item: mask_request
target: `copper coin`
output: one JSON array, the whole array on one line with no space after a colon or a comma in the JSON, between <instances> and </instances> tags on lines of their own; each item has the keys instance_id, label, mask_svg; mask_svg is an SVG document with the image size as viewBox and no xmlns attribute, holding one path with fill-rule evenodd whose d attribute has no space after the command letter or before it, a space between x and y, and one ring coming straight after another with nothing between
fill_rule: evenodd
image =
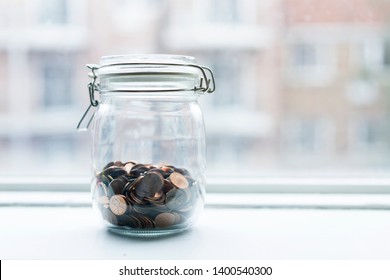
<instances>
[{"instance_id":1,"label":"copper coin","mask_svg":"<svg viewBox=\"0 0 390 280\"><path fill-rule=\"evenodd\" d=\"M189 184L189 183L185 177L185 176L181 174L178 172L173 172L169 177L170 181L178 188L183 189L188 188Z\"/></svg>"},{"instance_id":2,"label":"copper coin","mask_svg":"<svg viewBox=\"0 0 390 280\"><path fill-rule=\"evenodd\" d=\"M177 218L174 214L170 213L161 213L155 217L155 226L161 228L169 227L170 226L174 225Z\"/></svg>"},{"instance_id":3,"label":"copper coin","mask_svg":"<svg viewBox=\"0 0 390 280\"><path fill-rule=\"evenodd\" d=\"M161 169L163 171L166 173L169 173L170 174L174 172L174 169L170 167L166 166L162 166Z\"/></svg>"},{"instance_id":4,"label":"copper coin","mask_svg":"<svg viewBox=\"0 0 390 280\"><path fill-rule=\"evenodd\" d=\"M122 167L124 164L120 161L116 161L115 163L114 161L114 165L118 167Z\"/></svg>"},{"instance_id":5,"label":"copper coin","mask_svg":"<svg viewBox=\"0 0 390 280\"><path fill-rule=\"evenodd\" d=\"M174 168L174 171L179 173L185 176L190 176L190 175L189 171L184 168Z\"/></svg>"},{"instance_id":6,"label":"copper coin","mask_svg":"<svg viewBox=\"0 0 390 280\"><path fill-rule=\"evenodd\" d=\"M114 165L114 162L110 162L102 169L104 170Z\"/></svg>"},{"instance_id":7,"label":"copper coin","mask_svg":"<svg viewBox=\"0 0 390 280\"><path fill-rule=\"evenodd\" d=\"M154 228L155 226L155 224L153 220L146 216L142 215L141 215L139 216L138 217L138 218L142 225L142 228Z\"/></svg>"},{"instance_id":8,"label":"copper coin","mask_svg":"<svg viewBox=\"0 0 390 280\"><path fill-rule=\"evenodd\" d=\"M114 165L108 168L103 171L104 175L105 175L114 179L122 175L124 175L128 173L123 169Z\"/></svg>"},{"instance_id":9,"label":"copper coin","mask_svg":"<svg viewBox=\"0 0 390 280\"><path fill-rule=\"evenodd\" d=\"M126 201L125 196L121 195L115 195L110 198L109 205L110 208L113 213L118 216L122 215L126 212L127 208L127 204Z\"/></svg>"},{"instance_id":10,"label":"copper coin","mask_svg":"<svg viewBox=\"0 0 390 280\"><path fill-rule=\"evenodd\" d=\"M166 193L170 191L171 189L175 188L174 186L169 180L165 179L164 182L163 191Z\"/></svg>"},{"instance_id":11,"label":"copper coin","mask_svg":"<svg viewBox=\"0 0 390 280\"><path fill-rule=\"evenodd\" d=\"M109 185L109 189L112 189L113 193L116 194L122 194L124 188L126 184L124 181L118 178L119 179L114 179Z\"/></svg>"},{"instance_id":12,"label":"copper coin","mask_svg":"<svg viewBox=\"0 0 390 280\"><path fill-rule=\"evenodd\" d=\"M123 226L133 227L134 228L138 227L138 225L137 220L133 217L135 216L129 215L122 215L117 217L118 221L119 224Z\"/></svg>"},{"instance_id":13,"label":"copper coin","mask_svg":"<svg viewBox=\"0 0 390 280\"><path fill-rule=\"evenodd\" d=\"M155 172L148 172L143 178L136 188L136 192L138 196L145 197L151 197L155 195L155 193L161 190L164 184L164 180L163 176L159 173Z\"/></svg>"},{"instance_id":14,"label":"copper coin","mask_svg":"<svg viewBox=\"0 0 390 280\"><path fill-rule=\"evenodd\" d=\"M127 173L131 173L130 172L132 168L135 164L134 162L129 162L125 164L123 168L124 168L124 169Z\"/></svg>"},{"instance_id":15,"label":"copper coin","mask_svg":"<svg viewBox=\"0 0 390 280\"><path fill-rule=\"evenodd\" d=\"M98 179L102 184L103 182L105 189L108 186L111 181L108 177L102 174L101 173L98 177Z\"/></svg>"},{"instance_id":16,"label":"copper coin","mask_svg":"<svg viewBox=\"0 0 390 280\"><path fill-rule=\"evenodd\" d=\"M171 189L166 195L166 204L169 209L174 210L180 210L181 208L185 208L187 203L189 202L190 198L189 192L185 189Z\"/></svg>"}]
</instances>

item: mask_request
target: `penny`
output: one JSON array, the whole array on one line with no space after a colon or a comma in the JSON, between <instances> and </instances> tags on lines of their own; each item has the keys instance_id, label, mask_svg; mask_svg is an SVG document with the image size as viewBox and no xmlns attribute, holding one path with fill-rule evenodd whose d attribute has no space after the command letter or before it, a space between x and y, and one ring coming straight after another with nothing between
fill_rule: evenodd
<instances>
[{"instance_id":1,"label":"penny","mask_svg":"<svg viewBox=\"0 0 390 280\"><path fill-rule=\"evenodd\" d=\"M139 223L135 217L131 215L126 215L126 214L117 217L119 225L131 227L135 228L139 227Z\"/></svg>"},{"instance_id":2,"label":"penny","mask_svg":"<svg viewBox=\"0 0 390 280\"><path fill-rule=\"evenodd\" d=\"M165 202L165 195L163 191L159 191L158 193L157 191L153 197L146 197L145 200L150 202L151 204L159 206L159 205L163 205Z\"/></svg>"},{"instance_id":3,"label":"penny","mask_svg":"<svg viewBox=\"0 0 390 280\"><path fill-rule=\"evenodd\" d=\"M134 162L129 162L124 165L124 170L128 173L130 173L131 170L135 164Z\"/></svg>"},{"instance_id":4,"label":"penny","mask_svg":"<svg viewBox=\"0 0 390 280\"><path fill-rule=\"evenodd\" d=\"M189 171L184 168L174 168L174 171L179 173L185 176L189 176L190 175Z\"/></svg>"},{"instance_id":5,"label":"penny","mask_svg":"<svg viewBox=\"0 0 390 280\"><path fill-rule=\"evenodd\" d=\"M171 213L162 213L158 215L157 215L154 221L157 228L163 228L171 226L175 224L175 222L177 219L175 215Z\"/></svg>"},{"instance_id":6,"label":"penny","mask_svg":"<svg viewBox=\"0 0 390 280\"><path fill-rule=\"evenodd\" d=\"M150 197L155 195L155 193L161 190L164 184L164 180L161 174L156 172L148 172L143 178L136 188L136 192L138 196L145 197Z\"/></svg>"},{"instance_id":7,"label":"penny","mask_svg":"<svg viewBox=\"0 0 390 280\"><path fill-rule=\"evenodd\" d=\"M168 180L164 180L163 192L164 191L166 193L170 191L170 190L174 188L174 185Z\"/></svg>"},{"instance_id":8,"label":"penny","mask_svg":"<svg viewBox=\"0 0 390 280\"><path fill-rule=\"evenodd\" d=\"M178 172L173 172L169 177L170 181L178 188L183 189L188 188L189 184L185 176Z\"/></svg>"},{"instance_id":9,"label":"penny","mask_svg":"<svg viewBox=\"0 0 390 280\"><path fill-rule=\"evenodd\" d=\"M155 226L155 222L153 220L146 216L142 215L141 215L139 216L138 217L138 218L142 225L142 228L154 228Z\"/></svg>"},{"instance_id":10,"label":"penny","mask_svg":"<svg viewBox=\"0 0 390 280\"><path fill-rule=\"evenodd\" d=\"M166 204L169 209L174 210L180 210L180 208L184 207L187 202L188 204L189 200L189 194L186 190L180 189L173 189L167 193L166 196Z\"/></svg>"},{"instance_id":11,"label":"penny","mask_svg":"<svg viewBox=\"0 0 390 280\"><path fill-rule=\"evenodd\" d=\"M115 195L110 198L109 205L110 208L113 213L118 216L122 215L126 212L127 208L127 204L126 201L125 196L121 195Z\"/></svg>"},{"instance_id":12,"label":"penny","mask_svg":"<svg viewBox=\"0 0 390 280\"><path fill-rule=\"evenodd\" d=\"M102 169L104 170L114 165L114 162L110 162Z\"/></svg>"},{"instance_id":13,"label":"penny","mask_svg":"<svg viewBox=\"0 0 390 280\"><path fill-rule=\"evenodd\" d=\"M120 167L122 167L124 164L120 161L116 161L115 163L114 161L114 165Z\"/></svg>"},{"instance_id":14,"label":"penny","mask_svg":"<svg viewBox=\"0 0 390 280\"><path fill-rule=\"evenodd\" d=\"M98 176L100 177L99 178L101 182L102 183L104 184L104 188L106 188L109 184L111 181L108 177L102 174Z\"/></svg>"},{"instance_id":15,"label":"penny","mask_svg":"<svg viewBox=\"0 0 390 280\"><path fill-rule=\"evenodd\" d=\"M108 176L106 177L110 177L110 176L114 179L115 179L120 176L123 175L127 174L127 172L121 168L116 166L113 166L108 168L103 171L104 175Z\"/></svg>"},{"instance_id":16,"label":"penny","mask_svg":"<svg viewBox=\"0 0 390 280\"><path fill-rule=\"evenodd\" d=\"M174 169L170 167L166 166L162 166L164 167L161 167L161 170L167 173L169 173L169 174L174 172Z\"/></svg>"},{"instance_id":17,"label":"penny","mask_svg":"<svg viewBox=\"0 0 390 280\"><path fill-rule=\"evenodd\" d=\"M139 214L143 214L145 215L152 211L152 207L149 205L133 205L133 211L139 213Z\"/></svg>"},{"instance_id":18,"label":"penny","mask_svg":"<svg viewBox=\"0 0 390 280\"><path fill-rule=\"evenodd\" d=\"M131 176L138 177L142 175L149 170L149 168L144 166L140 166L136 167L136 164L130 171L129 173Z\"/></svg>"},{"instance_id":19,"label":"penny","mask_svg":"<svg viewBox=\"0 0 390 280\"><path fill-rule=\"evenodd\" d=\"M156 172L162 175L163 177L165 174L166 173L162 170L158 168L154 168L156 167L153 168L148 171L151 172Z\"/></svg>"},{"instance_id":20,"label":"penny","mask_svg":"<svg viewBox=\"0 0 390 280\"><path fill-rule=\"evenodd\" d=\"M114 179L109 185L109 187L113 192L115 194L122 194L124 188L126 184L123 180L118 179Z\"/></svg>"}]
</instances>

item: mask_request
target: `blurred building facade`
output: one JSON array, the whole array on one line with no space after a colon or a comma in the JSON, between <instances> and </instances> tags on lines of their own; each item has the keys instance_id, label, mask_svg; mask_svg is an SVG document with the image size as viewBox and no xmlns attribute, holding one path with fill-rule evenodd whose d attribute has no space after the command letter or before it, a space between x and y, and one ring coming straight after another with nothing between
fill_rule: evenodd
<instances>
[{"instance_id":1,"label":"blurred building facade","mask_svg":"<svg viewBox=\"0 0 390 280\"><path fill-rule=\"evenodd\" d=\"M321 168L343 171L377 169L388 169L389 161L390 126L388 121L390 110L390 96L388 79L390 51L389 38L389 23L388 19L389 5L384 1L371 1L359 0L349 1L285 0L283 4L284 8L283 36L282 43L280 80L283 86L280 91L280 133L278 138L280 142L280 164L299 169L303 166L321 171Z\"/></svg>"},{"instance_id":2,"label":"blurred building facade","mask_svg":"<svg viewBox=\"0 0 390 280\"><path fill-rule=\"evenodd\" d=\"M387 42L386 18L381 15L381 8L369 6L370 1L357 0L341 2L332 0L325 8L320 0L305 1L301 0L258 1L252 0L102 0L98 5L93 0L0 0L0 166L2 175L42 174L42 170L50 174L69 175L87 175L89 171L89 133L76 133L75 127L88 104L86 63L97 63L101 55L132 53L170 53L192 55L202 64L210 66L214 71L217 83L217 90L214 95L200 97L205 116L208 139L209 175L232 175L236 176L263 175L282 170L337 169L341 166L388 168L389 140L387 118L389 113L388 86L385 77L390 65L390 46Z\"/></svg>"}]
</instances>

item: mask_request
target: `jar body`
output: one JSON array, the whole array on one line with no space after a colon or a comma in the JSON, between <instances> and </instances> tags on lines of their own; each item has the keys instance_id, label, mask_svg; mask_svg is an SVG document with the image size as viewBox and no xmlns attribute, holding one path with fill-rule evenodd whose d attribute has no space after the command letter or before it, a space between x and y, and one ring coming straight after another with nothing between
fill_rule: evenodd
<instances>
[{"instance_id":1,"label":"jar body","mask_svg":"<svg viewBox=\"0 0 390 280\"><path fill-rule=\"evenodd\" d=\"M101 100L95 113L92 132L93 136L92 160L93 176L91 187L94 208L98 211L107 227L112 231L126 235L143 236L165 235L182 231L192 226L204 206L205 184L204 171L206 163L205 156L205 134L202 114L198 102L198 96L192 92L168 93L123 93L106 93L101 95Z\"/></svg>"}]
</instances>

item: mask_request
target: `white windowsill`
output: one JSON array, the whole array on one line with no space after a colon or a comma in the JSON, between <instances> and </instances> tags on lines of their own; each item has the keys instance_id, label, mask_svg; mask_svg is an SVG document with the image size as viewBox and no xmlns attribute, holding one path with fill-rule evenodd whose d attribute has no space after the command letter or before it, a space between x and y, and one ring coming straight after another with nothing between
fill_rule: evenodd
<instances>
[{"instance_id":1,"label":"white windowsill","mask_svg":"<svg viewBox=\"0 0 390 280\"><path fill-rule=\"evenodd\" d=\"M206 207L197 225L192 229L182 234L164 238L147 240L119 236L108 232L101 224L90 206L90 198L88 193L20 192L0 192L0 219L1 223L0 238L0 259L390 259L390 245L387 241L390 234L390 195L380 195L280 194L208 194Z\"/></svg>"}]
</instances>

